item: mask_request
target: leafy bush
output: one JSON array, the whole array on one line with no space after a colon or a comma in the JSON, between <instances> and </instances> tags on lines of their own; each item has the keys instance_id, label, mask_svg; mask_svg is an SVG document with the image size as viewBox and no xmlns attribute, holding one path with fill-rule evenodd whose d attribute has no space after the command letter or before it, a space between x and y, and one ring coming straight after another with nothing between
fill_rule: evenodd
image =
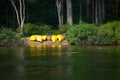
<instances>
[{"instance_id":1,"label":"leafy bush","mask_svg":"<svg viewBox=\"0 0 120 80\"><path fill-rule=\"evenodd\" d=\"M86 23L82 22L80 24L72 26L66 33L66 38L67 36L68 41L70 41L70 43L77 44L85 44L83 45L88 44L93 44L106 45L111 44L113 45L120 44L120 21L113 21L115 22L110 22L99 26L99 28L97 25L91 24Z\"/></svg>"},{"instance_id":2,"label":"leafy bush","mask_svg":"<svg viewBox=\"0 0 120 80\"><path fill-rule=\"evenodd\" d=\"M24 27L24 34L25 36L29 36L33 34L49 34L50 30L51 30L51 26L49 25L38 24L34 24L28 23L29 24L25 24Z\"/></svg>"},{"instance_id":3,"label":"leafy bush","mask_svg":"<svg viewBox=\"0 0 120 80\"><path fill-rule=\"evenodd\" d=\"M73 27L69 28L71 29L66 32L66 36L69 41L74 44L88 44L94 42L96 37L96 32L97 28L96 25L92 24L88 24L88 23L81 22L80 24L72 26Z\"/></svg>"},{"instance_id":4,"label":"leafy bush","mask_svg":"<svg viewBox=\"0 0 120 80\"><path fill-rule=\"evenodd\" d=\"M18 45L20 42L19 43L21 36L20 34L15 32L10 29L5 28L1 28L0 35L0 46L5 46Z\"/></svg>"},{"instance_id":5,"label":"leafy bush","mask_svg":"<svg viewBox=\"0 0 120 80\"><path fill-rule=\"evenodd\" d=\"M79 40L77 36L78 32L77 28L79 27L75 25L73 27L72 25L68 31L67 31L65 35L68 41L73 44L78 44L79 42Z\"/></svg>"},{"instance_id":6,"label":"leafy bush","mask_svg":"<svg viewBox=\"0 0 120 80\"><path fill-rule=\"evenodd\" d=\"M115 22L110 22L100 26L98 30L98 38L97 36L98 40L97 38L98 43L103 44L111 44L118 43L120 40L120 22L118 21L113 21Z\"/></svg>"},{"instance_id":7,"label":"leafy bush","mask_svg":"<svg viewBox=\"0 0 120 80\"><path fill-rule=\"evenodd\" d=\"M116 21L114 22L115 30L115 38L118 43L120 43L120 21Z\"/></svg>"},{"instance_id":8,"label":"leafy bush","mask_svg":"<svg viewBox=\"0 0 120 80\"><path fill-rule=\"evenodd\" d=\"M118 43L120 43L120 27L118 27L117 29L116 27L115 36L115 37Z\"/></svg>"}]
</instances>

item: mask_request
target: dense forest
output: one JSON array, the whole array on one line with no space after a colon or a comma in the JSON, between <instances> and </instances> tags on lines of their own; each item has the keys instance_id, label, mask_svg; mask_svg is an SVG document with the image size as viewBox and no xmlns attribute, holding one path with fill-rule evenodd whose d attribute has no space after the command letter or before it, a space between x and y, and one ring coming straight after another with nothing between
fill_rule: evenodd
<instances>
[{"instance_id":1,"label":"dense forest","mask_svg":"<svg viewBox=\"0 0 120 80\"><path fill-rule=\"evenodd\" d=\"M79 44L86 45L120 45L120 4L119 6L120 2L119 0L0 0L0 46L6 45L7 44L11 45L11 42L13 45L21 42L19 41L22 37L26 37L30 36L34 34L41 35L46 35L60 34L64 34L66 39L72 44L76 44L81 45Z\"/></svg>"},{"instance_id":2,"label":"dense forest","mask_svg":"<svg viewBox=\"0 0 120 80\"><path fill-rule=\"evenodd\" d=\"M25 24L26 23L39 23L52 25L55 29L59 24L66 24L66 23L72 24L79 23L79 21L83 21L91 23L95 23L100 24L105 23L109 21L118 20L120 20L120 1L118 0L25 0L26 14ZM17 25L18 25L16 17L16 14L14 9L11 3L11 0L0 0L0 26L5 25L7 27L13 27L11 28L16 29ZM16 5L19 5L19 0L14 0ZM60 20L59 17L61 17L62 15L62 23L58 21ZM71 23L68 21L70 17L71 17ZM59 13L61 14L58 14Z\"/></svg>"}]
</instances>

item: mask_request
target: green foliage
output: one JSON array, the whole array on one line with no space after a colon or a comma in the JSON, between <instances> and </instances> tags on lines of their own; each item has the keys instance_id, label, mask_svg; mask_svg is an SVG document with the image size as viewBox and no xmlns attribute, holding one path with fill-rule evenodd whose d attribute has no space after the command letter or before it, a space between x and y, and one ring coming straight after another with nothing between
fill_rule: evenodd
<instances>
[{"instance_id":1,"label":"green foliage","mask_svg":"<svg viewBox=\"0 0 120 80\"><path fill-rule=\"evenodd\" d=\"M120 42L120 26L116 29L115 33L115 37L119 44Z\"/></svg>"},{"instance_id":2,"label":"green foliage","mask_svg":"<svg viewBox=\"0 0 120 80\"><path fill-rule=\"evenodd\" d=\"M51 26L47 25L39 24L35 24L27 23L29 24L25 24L24 27L24 34L25 36L29 36L35 34L49 34L51 29Z\"/></svg>"},{"instance_id":3,"label":"green foliage","mask_svg":"<svg viewBox=\"0 0 120 80\"><path fill-rule=\"evenodd\" d=\"M79 40L77 36L78 30L77 31L77 26L73 25L75 26L71 26L69 30L67 31L65 35L69 42L73 44L78 44Z\"/></svg>"},{"instance_id":4,"label":"green foliage","mask_svg":"<svg viewBox=\"0 0 120 80\"><path fill-rule=\"evenodd\" d=\"M111 45L120 44L120 21L113 21L115 22L110 22L99 26L99 28L97 25L85 23L81 22L80 24L72 26L66 33L66 36L69 41L74 44L81 44L85 45L88 44L107 45Z\"/></svg>"},{"instance_id":5,"label":"green foliage","mask_svg":"<svg viewBox=\"0 0 120 80\"><path fill-rule=\"evenodd\" d=\"M71 27L67 24L63 24L65 25L59 26L59 29L62 34L63 33L67 32L67 30Z\"/></svg>"},{"instance_id":6,"label":"green foliage","mask_svg":"<svg viewBox=\"0 0 120 80\"><path fill-rule=\"evenodd\" d=\"M96 29L97 29L95 25L94 24L90 24L82 22L80 24L72 26L73 27L69 28L71 29L66 32L66 36L69 41L74 44L86 44L92 42L93 42L95 37L94 37L96 33Z\"/></svg>"},{"instance_id":7,"label":"green foliage","mask_svg":"<svg viewBox=\"0 0 120 80\"><path fill-rule=\"evenodd\" d=\"M120 40L120 22L118 21L113 21L115 22L110 22L100 26L98 30L98 40L97 38L98 43L103 44L107 44L118 43Z\"/></svg>"},{"instance_id":8,"label":"green foliage","mask_svg":"<svg viewBox=\"0 0 120 80\"><path fill-rule=\"evenodd\" d=\"M20 33L17 33L13 31L10 29L5 28L1 28L0 33L0 46L5 46L18 45L18 41L20 43L19 41L21 37Z\"/></svg>"}]
</instances>

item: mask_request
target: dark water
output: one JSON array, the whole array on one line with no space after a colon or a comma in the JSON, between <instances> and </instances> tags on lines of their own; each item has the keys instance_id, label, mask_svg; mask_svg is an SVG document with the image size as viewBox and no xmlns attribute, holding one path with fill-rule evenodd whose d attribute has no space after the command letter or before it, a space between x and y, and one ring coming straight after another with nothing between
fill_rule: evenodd
<instances>
[{"instance_id":1,"label":"dark water","mask_svg":"<svg viewBox=\"0 0 120 80\"><path fill-rule=\"evenodd\" d=\"M48 46L39 46L31 45L30 47L26 47L8 48L0 48L0 80L120 80L120 47L100 47L102 46L96 47L90 47L68 46L60 46L62 45L54 46L56 45Z\"/></svg>"}]
</instances>

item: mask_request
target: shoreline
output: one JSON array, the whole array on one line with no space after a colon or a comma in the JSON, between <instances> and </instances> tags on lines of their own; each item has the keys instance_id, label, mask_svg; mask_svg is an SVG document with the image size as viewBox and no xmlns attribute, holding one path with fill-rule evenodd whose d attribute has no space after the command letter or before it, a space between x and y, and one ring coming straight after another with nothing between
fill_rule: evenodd
<instances>
[{"instance_id":1,"label":"shoreline","mask_svg":"<svg viewBox=\"0 0 120 80\"><path fill-rule=\"evenodd\" d=\"M35 41L30 41L28 37L27 38L23 38L25 44L28 45L54 45L52 44L57 45L61 45L66 46L71 45L66 39L61 42L57 41L56 42L48 41L41 41L43 42Z\"/></svg>"}]
</instances>

